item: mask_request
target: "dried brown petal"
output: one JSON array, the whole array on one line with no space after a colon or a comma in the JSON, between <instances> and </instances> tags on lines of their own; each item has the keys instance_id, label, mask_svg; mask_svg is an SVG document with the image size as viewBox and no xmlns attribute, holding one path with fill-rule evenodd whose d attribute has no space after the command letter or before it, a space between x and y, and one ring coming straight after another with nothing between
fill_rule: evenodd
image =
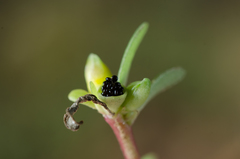
<instances>
[{"instance_id":1,"label":"dried brown petal","mask_svg":"<svg viewBox=\"0 0 240 159\"><path fill-rule=\"evenodd\" d=\"M109 110L106 104L97 99L97 97L95 95L91 94L87 94L87 95L79 97L76 102L74 102L71 106L66 109L66 114L64 114L64 116L63 120L65 125L67 129L69 129L73 131L77 131L79 128L82 123L83 125L83 121L77 122L73 117L73 116L77 111L79 107L79 104L82 103L89 101L91 101L96 104L98 104L102 106L112 115L114 115L114 113Z\"/></svg>"}]
</instances>

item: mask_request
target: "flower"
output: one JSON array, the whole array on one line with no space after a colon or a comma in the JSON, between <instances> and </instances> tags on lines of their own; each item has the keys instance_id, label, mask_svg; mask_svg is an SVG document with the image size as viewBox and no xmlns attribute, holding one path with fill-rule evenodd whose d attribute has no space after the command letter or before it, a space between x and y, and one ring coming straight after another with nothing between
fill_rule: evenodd
<instances>
[{"instance_id":1,"label":"flower","mask_svg":"<svg viewBox=\"0 0 240 159\"><path fill-rule=\"evenodd\" d=\"M129 43L124 53L119 70L118 75L119 81L124 89L123 94L118 96L109 96L107 97L102 95L102 89L103 83L107 77L112 77L112 74L110 70L102 61L96 54L91 53L88 57L85 68L85 78L87 86L88 91L81 89L77 89L73 90L69 93L68 97L71 101L75 102L75 106L74 104L66 110L68 117L72 120L67 121L70 123L75 120L72 117L78 107L74 107L80 103L96 110L105 116L110 116L114 117L113 113L114 114L120 114L128 125L132 125L139 114L139 113L146 105L149 101L159 93L174 85L183 79L185 75L185 71L180 67L171 69L162 74L158 76L153 80L145 78L141 81L136 81L126 86L129 72L133 58L138 47L147 31L148 27L148 23L145 22L136 30ZM85 95L92 94L92 101ZM106 107L103 103L101 106L101 102L106 104ZM83 95L85 97L80 99Z\"/></svg>"}]
</instances>

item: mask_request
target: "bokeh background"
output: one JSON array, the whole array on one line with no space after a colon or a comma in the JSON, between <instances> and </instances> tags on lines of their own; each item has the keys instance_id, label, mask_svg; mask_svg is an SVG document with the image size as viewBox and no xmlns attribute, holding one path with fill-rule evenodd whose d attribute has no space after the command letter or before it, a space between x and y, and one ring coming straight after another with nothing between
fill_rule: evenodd
<instances>
[{"instance_id":1,"label":"bokeh background","mask_svg":"<svg viewBox=\"0 0 240 159\"><path fill-rule=\"evenodd\" d=\"M0 99L0 152L1 158L25 158L64 159L68 158L95 159L119 159L123 158L115 136L100 114L84 106L80 107L80 111L74 116L78 120L84 120L84 124L78 132L71 132L65 128L62 120L65 109L72 104L66 97L72 89L79 88L87 89L84 78L84 66L89 53L97 53L110 68L113 74L117 74L123 52L130 38L135 30L142 22L146 21L150 23L150 28L138 50L132 65L129 82L140 80L145 77L152 78L159 73L176 66L181 66L187 70L187 75L183 82L171 89L157 96L141 113L133 127L137 145L142 156L149 152L154 152L162 159L240 159L240 70L240 3L236 1L193 0L125 1L101 1L95 0L83 1L79 0L37 1L18 1L0 0L0 86L1 90Z\"/></svg>"}]
</instances>

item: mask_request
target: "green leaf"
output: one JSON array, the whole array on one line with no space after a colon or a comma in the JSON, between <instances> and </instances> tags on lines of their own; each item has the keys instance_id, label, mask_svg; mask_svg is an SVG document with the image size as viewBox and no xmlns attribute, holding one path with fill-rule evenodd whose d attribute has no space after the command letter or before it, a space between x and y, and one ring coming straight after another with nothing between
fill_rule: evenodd
<instances>
[{"instance_id":1,"label":"green leaf","mask_svg":"<svg viewBox=\"0 0 240 159\"><path fill-rule=\"evenodd\" d=\"M145 22L141 24L137 29L130 40L125 50L121 63L118 74L119 82L125 86L126 86L127 81L129 72L130 70L131 64L134 57L135 53L143 38L147 31L149 24L146 22Z\"/></svg>"},{"instance_id":2,"label":"green leaf","mask_svg":"<svg viewBox=\"0 0 240 159\"><path fill-rule=\"evenodd\" d=\"M156 155L157 154L151 153L149 153L141 157L141 159L158 159Z\"/></svg>"},{"instance_id":3,"label":"green leaf","mask_svg":"<svg viewBox=\"0 0 240 159\"><path fill-rule=\"evenodd\" d=\"M151 87L150 93L147 100L142 106L139 110L143 109L144 106L159 93L160 93L166 90L180 82L185 76L186 75L186 71L182 68L178 67L179 68L173 68L161 74L154 79L153 79Z\"/></svg>"},{"instance_id":4,"label":"green leaf","mask_svg":"<svg viewBox=\"0 0 240 159\"><path fill-rule=\"evenodd\" d=\"M82 89L74 89L76 90L72 90L69 94L68 97L70 101L74 102L81 96L85 96L83 95L90 94L88 92ZM93 109L95 109L95 106L93 102L89 101L88 102L80 103L87 106Z\"/></svg>"}]
</instances>

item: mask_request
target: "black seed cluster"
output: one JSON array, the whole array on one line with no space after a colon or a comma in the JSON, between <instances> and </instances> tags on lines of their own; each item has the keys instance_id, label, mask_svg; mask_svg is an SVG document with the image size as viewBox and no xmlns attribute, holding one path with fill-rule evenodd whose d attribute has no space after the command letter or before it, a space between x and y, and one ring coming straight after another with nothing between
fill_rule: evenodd
<instances>
[{"instance_id":1,"label":"black seed cluster","mask_svg":"<svg viewBox=\"0 0 240 159\"><path fill-rule=\"evenodd\" d=\"M117 83L118 77L115 75L113 75L112 78L108 77L107 76L106 81L103 82L102 91L102 95L107 97L110 96L118 96L123 94L123 89L124 89L118 81Z\"/></svg>"}]
</instances>

